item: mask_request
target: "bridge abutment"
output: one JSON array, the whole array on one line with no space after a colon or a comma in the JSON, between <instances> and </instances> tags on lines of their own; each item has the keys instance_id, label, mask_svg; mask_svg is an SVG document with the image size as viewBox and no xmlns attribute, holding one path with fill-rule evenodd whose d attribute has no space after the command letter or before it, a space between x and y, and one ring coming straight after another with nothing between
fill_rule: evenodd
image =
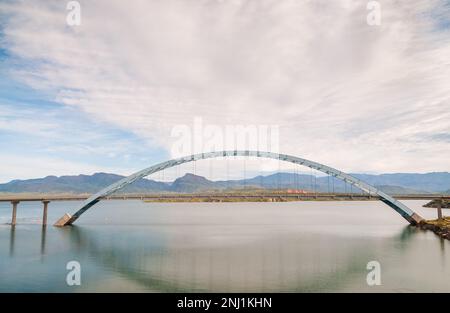
<instances>
[{"instance_id":1,"label":"bridge abutment","mask_svg":"<svg viewBox=\"0 0 450 313\"><path fill-rule=\"evenodd\" d=\"M410 217L406 219L408 220L410 224L415 225L419 225L425 221L425 219L421 217L421 216L416 213L412 214L414 215L408 216Z\"/></svg>"},{"instance_id":2,"label":"bridge abutment","mask_svg":"<svg viewBox=\"0 0 450 313\"><path fill-rule=\"evenodd\" d=\"M72 218L72 216L70 214L66 213L66 214L59 219L58 219L54 225L54 226L58 227L62 227L68 225L70 225L70 221Z\"/></svg>"}]
</instances>

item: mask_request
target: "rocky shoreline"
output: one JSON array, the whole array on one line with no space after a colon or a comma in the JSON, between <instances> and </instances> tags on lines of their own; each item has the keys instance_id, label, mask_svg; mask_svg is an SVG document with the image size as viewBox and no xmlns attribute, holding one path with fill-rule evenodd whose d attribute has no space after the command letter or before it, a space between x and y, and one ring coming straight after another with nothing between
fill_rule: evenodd
<instances>
[{"instance_id":1,"label":"rocky shoreline","mask_svg":"<svg viewBox=\"0 0 450 313\"><path fill-rule=\"evenodd\" d=\"M450 240L450 217L444 217L440 220L432 220L424 221L420 223L419 227L424 230L430 230L434 232L434 233L442 238L449 240Z\"/></svg>"}]
</instances>

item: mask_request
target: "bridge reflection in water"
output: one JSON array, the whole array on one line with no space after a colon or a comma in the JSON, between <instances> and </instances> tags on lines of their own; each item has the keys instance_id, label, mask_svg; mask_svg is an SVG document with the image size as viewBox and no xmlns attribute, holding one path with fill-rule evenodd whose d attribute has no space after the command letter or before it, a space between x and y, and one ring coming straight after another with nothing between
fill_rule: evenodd
<instances>
[{"instance_id":1,"label":"bridge reflection in water","mask_svg":"<svg viewBox=\"0 0 450 313\"><path fill-rule=\"evenodd\" d=\"M190 292L195 291L218 292L248 292L319 291L336 291L354 288L365 288L366 263L380 253L373 245L367 245L367 241L350 240L343 238L332 238L331 242L324 236L304 236L297 238L281 236L267 240L257 240L251 236L242 236L240 245L220 244L221 238L214 238L193 244L189 238L179 238L173 241L154 233L148 237L148 229L138 229L132 235L121 229L117 229L111 237L111 227L82 227L74 226L70 228L57 229L62 244L75 253L83 268L89 259L95 261L93 265L114 273L113 275L129 281L123 285L119 279L113 289L118 291L137 290L172 292ZM409 250L409 242L418 234L422 232L418 229L407 226L393 239L397 245L392 249ZM97 288L101 286L95 273L92 278L84 276L83 289ZM42 228L41 245L41 255L44 260L46 252L46 228ZM384 253L387 242L392 242L392 237L378 243L379 247L383 247ZM15 243L15 231L10 236L11 248ZM441 257L445 254L445 243L441 243Z\"/></svg>"},{"instance_id":2,"label":"bridge reflection in water","mask_svg":"<svg viewBox=\"0 0 450 313\"><path fill-rule=\"evenodd\" d=\"M0 225L0 267L2 275L0 291L204 291L401 291L405 290L428 291L450 291L449 275L450 243L441 241L432 233L404 225L401 220L391 218L396 214L378 202L325 202L242 204L147 204L140 202L106 201L89 215L90 223L65 228L43 227L31 218L28 225L25 220L16 226ZM68 287L65 282L67 261L79 260L82 270L82 284L78 287ZM380 261L382 268L382 286L370 287L366 285L367 263L373 260ZM57 217L66 205L62 203L56 212L49 211L53 217ZM103 219L105 210L110 212L110 220ZM360 218L374 212L371 220ZM423 203L408 203L417 209ZM418 209L426 217L427 209Z\"/></svg>"},{"instance_id":3,"label":"bridge reflection in water","mask_svg":"<svg viewBox=\"0 0 450 313\"><path fill-rule=\"evenodd\" d=\"M290 240L282 237L265 241L256 241L251 244L229 245L220 243L215 247L198 245L183 249L184 242L180 238L178 242L172 242L168 245L161 245L157 238L135 239L131 240L119 230L116 237L105 242L101 232L96 229L81 227L72 227L62 231L72 245L72 249L84 252L101 265L141 285L146 289L160 291L274 291L313 290L327 286L336 281L335 276L349 277L361 271L361 266L368 256L360 253L360 249L350 246L343 241L338 244L319 250L313 249L311 253L304 253L308 248L308 240Z\"/></svg>"},{"instance_id":4,"label":"bridge reflection in water","mask_svg":"<svg viewBox=\"0 0 450 313\"><path fill-rule=\"evenodd\" d=\"M357 268L357 259L346 254L345 249L338 255L334 249L321 251L320 256L316 253L302 254L304 248L296 241L281 238L247 245L208 247L175 248L156 246L150 247L140 244L130 246L128 239L122 244L114 239L114 244L108 245L100 244L97 235L89 237L88 233L77 227L70 231L72 236L77 237L79 247L88 247L88 253L94 257L105 266L143 285L147 288L160 291L249 291L294 290L301 288L298 283L303 281L305 285L318 284L327 282L326 276L340 274L346 276ZM347 264L342 268L335 267L337 264ZM183 243L172 243L180 247ZM335 246L336 250L345 247Z\"/></svg>"}]
</instances>

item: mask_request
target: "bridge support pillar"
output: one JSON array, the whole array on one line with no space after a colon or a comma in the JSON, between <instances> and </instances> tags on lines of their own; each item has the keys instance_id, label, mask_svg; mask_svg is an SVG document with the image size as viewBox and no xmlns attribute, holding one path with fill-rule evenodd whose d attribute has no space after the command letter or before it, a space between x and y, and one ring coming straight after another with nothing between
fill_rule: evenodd
<instances>
[{"instance_id":1,"label":"bridge support pillar","mask_svg":"<svg viewBox=\"0 0 450 313\"><path fill-rule=\"evenodd\" d=\"M47 217L48 203L51 201L45 200L43 202L42 200L43 206L43 216L42 225L45 226L47 225Z\"/></svg>"},{"instance_id":2,"label":"bridge support pillar","mask_svg":"<svg viewBox=\"0 0 450 313\"><path fill-rule=\"evenodd\" d=\"M17 206L19 202L20 201L11 201L13 207L12 211L12 215L11 224L12 226L16 225L17 208Z\"/></svg>"},{"instance_id":3,"label":"bridge support pillar","mask_svg":"<svg viewBox=\"0 0 450 313\"><path fill-rule=\"evenodd\" d=\"M442 220L443 216L442 215L442 200L438 200L437 203L437 208L438 220Z\"/></svg>"}]
</instances>

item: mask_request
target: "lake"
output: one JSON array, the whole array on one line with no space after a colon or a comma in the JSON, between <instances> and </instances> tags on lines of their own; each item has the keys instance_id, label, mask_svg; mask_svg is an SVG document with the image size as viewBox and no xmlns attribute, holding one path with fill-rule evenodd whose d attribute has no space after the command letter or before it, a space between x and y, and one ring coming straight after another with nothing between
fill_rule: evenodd
<instances>
[{"instance_id":1,"label":"lake","mask_svg":"<svg viewBox=\"0 0 450 313\"><path fill-rule=\"evenodd\" d=\"M139 201L101 201L83 215L73 227L57 228L50 225L45 228L41 227L42 204L38 202L21 202L18 208L17 227L5 225L11 218L11 203L0 203L0 292L7 292L356 292L417 292L450 291L450 241L444 241L431 232L427 232L408 226L406 221L393 210L379 201L315 201L272 203L146 203ZM78 201L50 202L49 207L49 225L66 212L73 213ZM66 266L69 261L78 261L81 268L81 285L69 287L66 282L67 271ZM369 286L365 280L370 271L367 267L369 261L380 262L381 285ZM427 201L403 201L425 218L435 218L436 210L421 207Z\"/></svg>"}]
</instances>

